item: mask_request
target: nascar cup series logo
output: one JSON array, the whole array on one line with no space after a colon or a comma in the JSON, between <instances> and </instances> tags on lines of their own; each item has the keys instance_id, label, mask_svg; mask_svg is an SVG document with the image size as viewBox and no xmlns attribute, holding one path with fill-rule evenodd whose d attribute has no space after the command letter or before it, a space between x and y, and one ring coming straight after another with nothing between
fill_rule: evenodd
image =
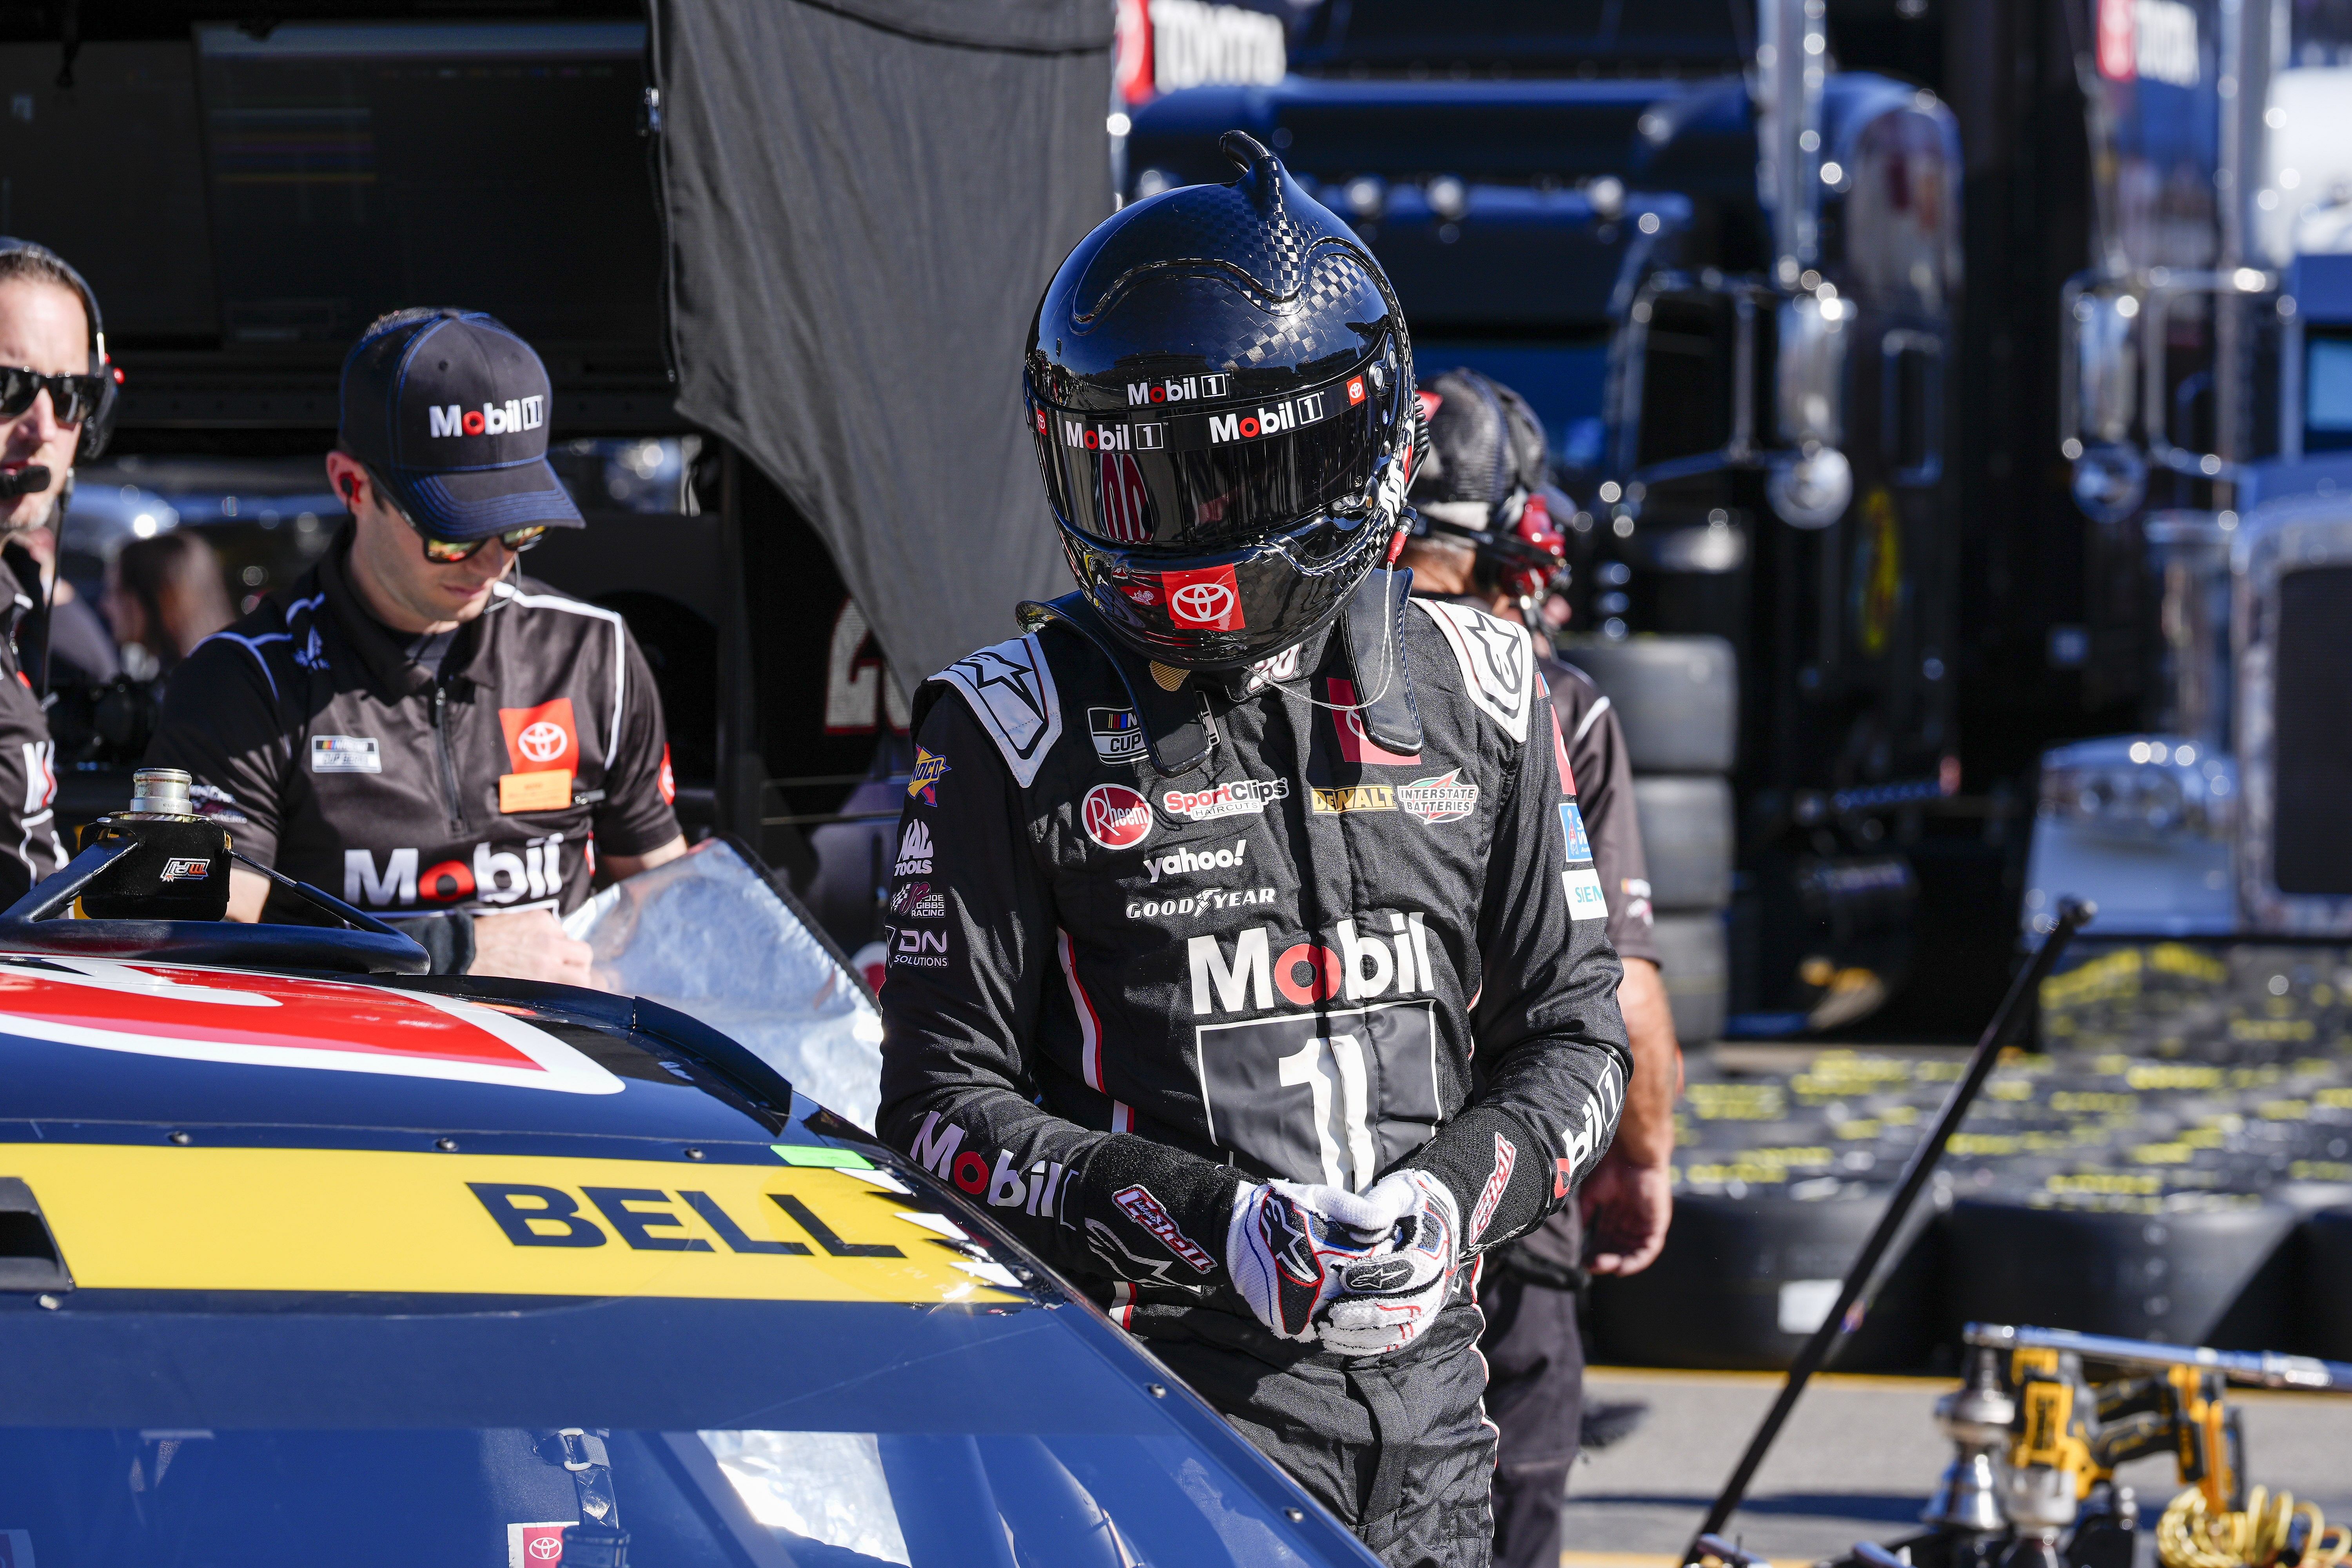
<instances>
[{"instance_id":1,"label":"nascar cup series logo","mask_svg":"<svg viewBox=\"0 0 2352 1568\"><path fill-rule=\"evenodd\" d=\"M1130 407L1224 398L1228 394L1231 379L1230 374L1212 374L1128 384L1125 389Z\"/></svg>"},{"instance_id":2,"label":"nascar cup series logo","mask_svg":"<svg viewBox=\"0 0 2352 1568\"><path fill-rule=\"evenodd\" d=\"M1152 820L1149 804L1139 792L1122 785L1101 783L1089 790L1081 802L1080 822L1088 837L1106 849L1121 850L1141 843L1152 828Z\"/></svg>"}]
</instances>

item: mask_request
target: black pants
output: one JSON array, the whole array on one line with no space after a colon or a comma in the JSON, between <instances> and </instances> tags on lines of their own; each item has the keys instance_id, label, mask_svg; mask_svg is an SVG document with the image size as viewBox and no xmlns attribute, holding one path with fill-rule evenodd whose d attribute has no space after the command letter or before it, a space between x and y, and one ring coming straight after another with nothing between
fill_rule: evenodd
<instances>
[{"instance_id":1,"label":"black pants","mask_svg":"<svg viewBox=\"0 0 2352 1568\"><path fill-rule=\"evenodd\" d=\"M1495 1568L1557 1568L1560 1554L1563 1494L1580 1444L1583 1361L1574 1293L1518 1279L1489 1267L1478 1295L1488 1323L1480 1345L1487 1363L1486 1411L1499 1431L1498 1461L1492 1482Z\"/></svg>"},{"instance_id":2,"label":"black pants","mask_svg":"<svg viewBox=\"0 0 2352 1568\"><path fill-rule=\"evenodd\" d=\"M1466 1298L1450 1307L1417 1342L1395 1355L1353 1362L1277 1339L1254 1321L1204 1310L1165 1315L1139 1309L1133 1327L1157 1355L1355 1533L1390 1568L1487 1568L1492 1535L1489 1493L1495 1461L1495 1432L1480 1406L1486 1373L1476 1348L1484 1319Z\"/></svg>"}]
</instances>

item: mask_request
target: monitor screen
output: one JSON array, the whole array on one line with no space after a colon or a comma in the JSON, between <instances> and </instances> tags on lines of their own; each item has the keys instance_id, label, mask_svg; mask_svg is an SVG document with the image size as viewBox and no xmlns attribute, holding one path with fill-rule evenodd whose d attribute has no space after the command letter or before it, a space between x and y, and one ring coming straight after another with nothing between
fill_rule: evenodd
<instances>
[{"instance_id":1,"label":"monitor screen","mask_svg":"<svg viewBox=\"0 0 2352 1568\"><path fill-rule=\"evenodd\" d=\"M312 344L341 349L375 316L400 306L456 304L488 310L535 342L659 344L660 231L642 134L645 31L639 23L286 24L268 29L204 25L194 33L221 347L231 351Z\"/></svg>"}]
</instances>

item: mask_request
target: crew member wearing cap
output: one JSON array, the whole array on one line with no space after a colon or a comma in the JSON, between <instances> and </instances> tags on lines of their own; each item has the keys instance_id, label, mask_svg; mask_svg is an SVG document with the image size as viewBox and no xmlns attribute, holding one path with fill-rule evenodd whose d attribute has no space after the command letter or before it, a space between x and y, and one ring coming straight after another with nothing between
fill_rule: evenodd
<instances>
[{"instance_id":1,"label":"crew member wearing cap","mask_svg":"<svg viewBox=\"0 0 2352 1568\"><path fill-rule=\"evenodd\" d=\"M325 464L352 518L319 563L236 626L199 645L173 675L147 763L188 770L197 808L220 817L241 853L384 917L436 917L414 925L442 969L587 984L587 948L564 936L557 919L583 901L596 870L622 879L685 852L676 818L661 707L646 665L621 616L520 576L517 558L552 527L583 527L583 519L545 460L550 385L542 363L528 344L487 314L406 309L376 321L343 363L339 441ZM232 872L231 918L306 920L305 907L241 865Z\"/></svg>"}]
</instances>

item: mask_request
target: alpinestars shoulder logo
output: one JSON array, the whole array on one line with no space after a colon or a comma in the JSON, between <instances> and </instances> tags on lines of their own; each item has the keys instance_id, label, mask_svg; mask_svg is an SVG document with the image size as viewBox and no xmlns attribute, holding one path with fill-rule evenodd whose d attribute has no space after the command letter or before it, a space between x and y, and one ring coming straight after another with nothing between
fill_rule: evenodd
<instances>
[{"instance_id":1,"label":"alpinestars shoulder logo","mask_svg":"<svg viewBox=\"0 0 2352 1568\"><path fill-rule=\"evenodd\" d=\"M930 874L932 868L933 839L927 824L918 820L908 824L901 838L893 874L900 876Z\"/></svg>"},{"instance_id":2,"label":"alpinestars shoulder logo","mask_svg":"<svg viewBox=\"0 0 2352 1568\"><path fill-rule=\"evenodd\" d=\"M937 676L959 689L998 748L1017 784L1024 789L1034 784L1045 760L1063 731L1057 687L1034 634L992 645L949 666Z\"/></svg>"}]
</instances>

